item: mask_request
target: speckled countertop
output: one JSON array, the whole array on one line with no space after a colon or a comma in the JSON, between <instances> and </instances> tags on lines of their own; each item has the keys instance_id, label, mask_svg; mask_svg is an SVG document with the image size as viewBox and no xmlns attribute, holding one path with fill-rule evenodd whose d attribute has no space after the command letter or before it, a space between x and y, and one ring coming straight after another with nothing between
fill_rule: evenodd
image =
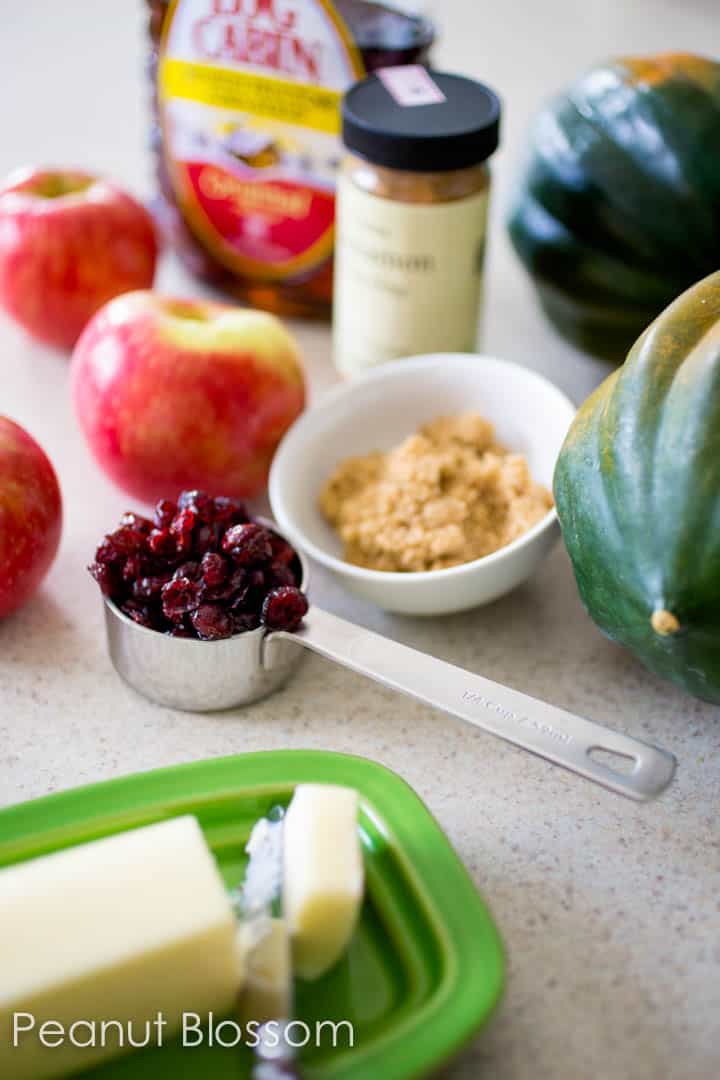
<instances>
[{"instance_id":1,"label":"speckled countertop","mask_svg":"<svg viewBox=\"0 0 720 1080\"><path fill-rule=\"evenodd\" d=\"M137 697L116 678L105 655L98 596L84 569L97 537L127 506L89 461L69 410L65 359L32 345L4 321L0 326L3 372L0 409L29 427L57 464L65 499L66 523L61 553L44 589L23 612L0 624L0 805L132 771L211 756L278 747L320 747L368 755L399 771L430 804L495 913L510 954L507 996L490 1028L446 1074L448 1080L482 1077L507 1080L713 1080L720 1072L720 714L643 672L633 659L603 639L581 610L566 555L558 548L534 580L503 601L471 614L429 621L391 618L350 598L318 570L313 575L314 598L324 606L423 650L661 745L677 755L680 765L673 788L654 805L636 805L451 719L387 691L312 656L284 692L244 711L203 717L162 710ZM445 25L440 64L484 78L501 90L507 107L504 149L498 160L487 291L486 348L547 372L579 402L607 370L566 346L547 328L503 234L502 220L528 117L541 99L594 59L611 53L683 48L720 53L716 0L608 0L579 10L572 0L520 1L501 9L471 0L444 0L435 6ZM96 166L143 193L151 190L146 158L140 5L84 0L72 5L28 0L3 29L0 67L6 90L0 171L29 160ZM314 394L333 381L328 333L321 327L301 327ZM168 259L160 284L185 293L197 290Z\"/></svg>"}]
</instances>

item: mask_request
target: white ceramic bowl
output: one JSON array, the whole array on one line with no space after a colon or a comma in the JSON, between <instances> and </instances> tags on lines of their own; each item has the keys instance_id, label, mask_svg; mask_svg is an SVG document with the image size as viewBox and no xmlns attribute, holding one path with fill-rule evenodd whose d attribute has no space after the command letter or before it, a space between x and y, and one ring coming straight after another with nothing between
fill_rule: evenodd
<instances>
[{"instance_id":1,"label":"white ceramic bowl","mask_svg":"<svg viewBox=\"0 0 720 1080\"><path fill-rule=\"evenodd\" d=\"M531 575L560 535L554 509L518 540L492 554L460 566L428 572L400 573L375 571L353 565L343 560L341 541L317 508L320 490L336 464L345 457L394 448L424 422L440 416L475 410L494 423L500 442L526 455L533 478L551 488L555 462L576 409L567 397L544 377L519 365L488 356L471 354L436 354L401 360L377 368L357 380L334 388L296 422L283 439L274 459L269 482L270 502L277 523L290 542L336 574L347 588L385 610L416 615L439 615L469 609L489 602L513 589Z\"/></svg>"}]
</instances>

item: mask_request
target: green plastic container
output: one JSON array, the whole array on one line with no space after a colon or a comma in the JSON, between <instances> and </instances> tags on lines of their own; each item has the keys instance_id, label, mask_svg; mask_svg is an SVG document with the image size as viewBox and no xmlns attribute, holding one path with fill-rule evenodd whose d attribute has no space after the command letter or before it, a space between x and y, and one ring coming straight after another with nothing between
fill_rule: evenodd
<instances>
[{"instance_id":1,"label":"green plastic container","mask_svg":"<svg viewBox=\"0 0 720 1080\"><path fill-rule=\"evenodd\" d=\"M378 764L361 758L320 751L283 751L257 753L206 761L136 775L53 795L0 811L0 867L114 833L188 813L196 815L229 887L241 881L246 861L244 847L253 824L275 805L288 803L298 782L331 782L355 787L361 796L361 832L367 876L367 893L358 930L346 958L328 975L313 983L296 982L296 1017L314 1028L315 1021L348 1020L354 1025L354 1046L341 1030L334 1048L330 1036L302 1052L302 1076L308 1080L406 1080L430 1075L468 1041L488 1019L501 994L504 971L503 950L493 920L466 871L428 810L402 778ZM189 1048L176 1043L134 1053L81 1074L95 1080L249 1080L252 1063L249 1049Z\"/></svg>"}]
</instances>

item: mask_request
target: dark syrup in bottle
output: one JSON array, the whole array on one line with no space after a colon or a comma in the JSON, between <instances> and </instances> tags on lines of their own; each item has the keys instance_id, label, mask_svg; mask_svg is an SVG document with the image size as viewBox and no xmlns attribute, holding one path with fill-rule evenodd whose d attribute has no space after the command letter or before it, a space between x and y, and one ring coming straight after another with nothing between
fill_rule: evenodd
<instances>
[{"instance_id":1,"label":"dark syrup in bottle","mask_svg":"<svg viewBox=\"0 0 720 1080\"><path fill-rule=\"evenodd\" d=\"M198 278L254 306L291 316L329 317L332 299L333 268L331 256L318 266L292 279L273 282L236 273L218 260L193 232L178 203L165 159L162 130L159 121L157 86L158 51L170 0L148 0L151 47L149 61L153 113L151 143L155 164L158 192L154 207L161 229L189 271ZM334 0L335 7L347 26L368 72L380 67L427 62L434 39L434 26L426 19L394 9L392 5L366 0Z\"/></svg>"}]
</instances>

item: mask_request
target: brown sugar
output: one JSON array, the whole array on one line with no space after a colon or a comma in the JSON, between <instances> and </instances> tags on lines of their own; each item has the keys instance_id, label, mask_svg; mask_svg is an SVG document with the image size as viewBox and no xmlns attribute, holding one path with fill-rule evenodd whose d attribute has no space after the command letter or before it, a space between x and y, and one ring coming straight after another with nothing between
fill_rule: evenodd
<instances>
[{"instance_id":1,"label":"brown sugar","mask_svg":"<svg viewBox=\"0 0 720 1080\"><path fill-rule=\"evenodd\" d=\"M320 494L320 509L343 541L346 561L375 570L409 572L437 570L469 562L503 548L540 521L553 506L551 492L531 479L526 458L497 444L493 425L475 413L441 417L425 425L389 453L375 452L340 462Z\"/></svg>"}]
</instances>

